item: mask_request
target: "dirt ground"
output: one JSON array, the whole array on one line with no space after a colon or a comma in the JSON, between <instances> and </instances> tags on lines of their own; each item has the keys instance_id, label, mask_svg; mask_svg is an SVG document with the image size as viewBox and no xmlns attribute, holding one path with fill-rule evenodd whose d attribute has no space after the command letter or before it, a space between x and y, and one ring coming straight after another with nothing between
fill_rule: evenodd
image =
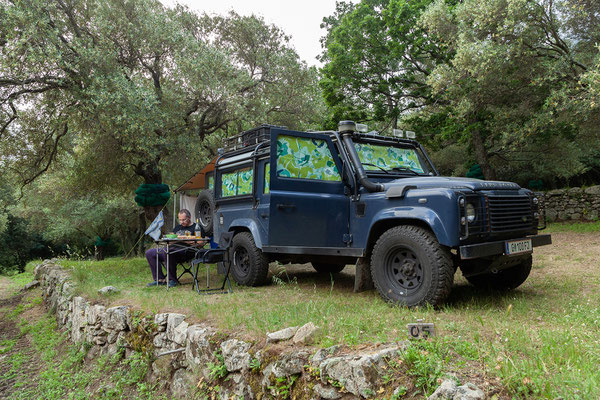
<instances>
[{"instance_id":1,"label":"dirt ground","mask_svg":"<svg viewBox=\"0 0 600 400\"><path fill-rule=\"evenodd\" d=\"M14 386L18 377L20 382L26 382L19 385L19 390L35 387L43 364L39 358L32 345L29 335L22 334L18 324L21 317L33 320L45 312L40 304L14 319L9 317L10 312L21 304L26 294L22 293L16 295L12 295L7 278L0 277L0 398L6 398L16 389ZM24 360L18 369L18 375L14 375L13 358L18 355ZM12 341L17 341L11 348Z\"/></svg>"},{"instance_id":2,"label":"dirt ground","mask_svg":"<svg viewBox=\"0 0 600 400\"><path fill-rule=\"evenodd\" d=\"M567 232L554 232L552 235L552 245L540 247L534 250L534 261L537 257L541 262L548 261L543 265L545 274L562 274L569 273L575 269L580 270L580 267L600 265L600 232L585 233Z\"/></svg>"}]
</instances>

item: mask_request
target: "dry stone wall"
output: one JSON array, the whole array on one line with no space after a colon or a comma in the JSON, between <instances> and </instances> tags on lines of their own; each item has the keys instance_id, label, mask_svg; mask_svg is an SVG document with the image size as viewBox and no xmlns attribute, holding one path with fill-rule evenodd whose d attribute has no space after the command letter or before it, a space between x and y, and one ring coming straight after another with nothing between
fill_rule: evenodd
<instances>
[{"instance_id":1,"label":"dry stone wall","mask_svg":"<svg viewBox=\"0 0 600 400\"><path fill-rule=\"evenodd\" d=\"M550 221L594 221L599 219L600 213L600 184L583 189L578 187L567 189L560 189L544 192L542 195L546 209L546 218Z\"/></svg>"},{"instance_id":2,"label":"dry stone wall","mask_svg":"<svg viewBox=\"0 0 600 400\"><path fill-rule=\"evenodd\" d=\"M229 399L293 398L302 399L351 399L391 397L399 388L389 387L382 377L389 373L389 363L401 363L400 356L407 342L401 342L375 345L360 351L341 346L319 349L302 344L310 343L319 328L310 323L302 327L294 327L270 334L258 343L245 341L227 335L206 324L188 324L185 314L163 313L145 317L126 306L107 307L91 303L82 297L74 296L74 288L67 273L54 261L46 260L35 268L35 278L40 281L46 305L55 312L59 327L68 331L71 341L90 347L86 357L90 359L101 354L119 354L127 358L135 351L150 353L153 361L147 379L162 384L176 398L191 398L198 390L208 398ZM485 399L484 393L479 389L446 382L432 395L431 399ZM453 387L452 392L445 389L449 385Z\"/></svg>"}]
</instances>

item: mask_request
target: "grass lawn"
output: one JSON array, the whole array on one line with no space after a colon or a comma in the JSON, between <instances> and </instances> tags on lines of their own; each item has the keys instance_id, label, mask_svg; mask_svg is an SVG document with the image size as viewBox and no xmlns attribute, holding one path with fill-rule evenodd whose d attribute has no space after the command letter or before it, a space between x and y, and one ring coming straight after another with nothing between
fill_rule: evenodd
<instances>
[{"instance_id":1,"label":"grass lawn","mask_svg":"<svg viewBox=\"0 0 600 400\"><path fill-rule=\"evenodd\" d=\"M421 319L435 324L438 335L426 351L438 357L446 368L456 369L478 367L481 371L469 371L491 379L499 378L511 396L532 398L600 399L600 340L597 334L600 324L600 223L586 224L550 224L548 231L553 234L553 245L537 248L534 253L534 268L528 281L515 291L506 294L490 293L478 290L471 286L457 272L453 290L447 302L438 309L427 308L413 309L388 306L374 291L357 294L352 292L354 267L349 265L339 276L320 276L308 265L279 266L271 264L272 283L268 286L252 288L234 286L234 294L198 296L188 284L167 290L163 287L146 289L151 276L145 259L109 259L101 262L61 260L63 266L70 269L79 293L89 299L108 305L128 305L146 312L176 311L188 315L188 322L205 321L251 340L264 338L265 332L312 322L324 329L319 346L338 344L357 345L369 342L407 340L406 324ZM121 292L108 298L99 296L96 290L107 285L117 286ZM192 282L188 276L183 282Z\"/></svg>"}]
</instances>

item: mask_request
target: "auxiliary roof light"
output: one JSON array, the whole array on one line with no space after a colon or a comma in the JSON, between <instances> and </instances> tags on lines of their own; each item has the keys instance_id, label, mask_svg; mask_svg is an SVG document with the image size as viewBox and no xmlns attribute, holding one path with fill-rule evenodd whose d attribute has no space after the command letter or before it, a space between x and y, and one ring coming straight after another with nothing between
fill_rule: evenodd
<instances>
[{"instance_id":1,"label":"auxiliary roof light","mask_svg":"<svg viewBox=\"0 0 600 400\"><path fill-rule=\"evenodd\" d=\"M402 138L404 135L403 131L400 129L393 129L393 136L396 137Z\"/></svg>"},{"instance_id":2,"label":"auxiliary roof light","mask_svg":"<svg viewBox=\"0 0 600 400\"><path fill-rule=\"evenodd\" d=\"M416 135L414 131L406 131L405 133L407 138L411 139L415 139L416 137Z\"/></svg>"},{"instance_id":3,"label":"auxiliary roof light","mask_svg":"<svg viewBox=\"0 0 600 400\"><path fill-rule=\"evenodd\" d=\"M346 120L344 121L340 121L338 125L338 131L341 133L345 133L354 132L356 129L356 123L353 121Z\"/></svg>"},{"instance_id":4,"label":"auxiliary roof light","mask_svg":"<svg viewBox=\"0 0 600 400\"><path fill-rule=\"evenodd\" d=\"M356 130L361 133L364 133L368 132L368 126L366 124L362 124L358 123L356 125Z\"/></svg>"}]
</instances>

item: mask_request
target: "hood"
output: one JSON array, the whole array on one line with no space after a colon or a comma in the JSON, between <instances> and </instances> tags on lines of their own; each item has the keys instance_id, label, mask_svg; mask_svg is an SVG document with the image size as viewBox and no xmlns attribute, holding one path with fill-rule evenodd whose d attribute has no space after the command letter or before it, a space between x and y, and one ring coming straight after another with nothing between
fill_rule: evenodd
<instances>
[{"instance_id":1,"label":"hood","mask_svg":"<svg viewBox=\"0 0 600 400\"><path fill-rule=\"evenodd\" d=\"M424 188L437 188L460 189L468 189L476 191L481 190L516 190L521 189L519 185L513 182L497 181L486 181L472 178L450 177L421 176L419 177L415 177L398 179L385 183L385 190L399 186L414 186L419 189Z\"/></svg>"}]
</instances>

